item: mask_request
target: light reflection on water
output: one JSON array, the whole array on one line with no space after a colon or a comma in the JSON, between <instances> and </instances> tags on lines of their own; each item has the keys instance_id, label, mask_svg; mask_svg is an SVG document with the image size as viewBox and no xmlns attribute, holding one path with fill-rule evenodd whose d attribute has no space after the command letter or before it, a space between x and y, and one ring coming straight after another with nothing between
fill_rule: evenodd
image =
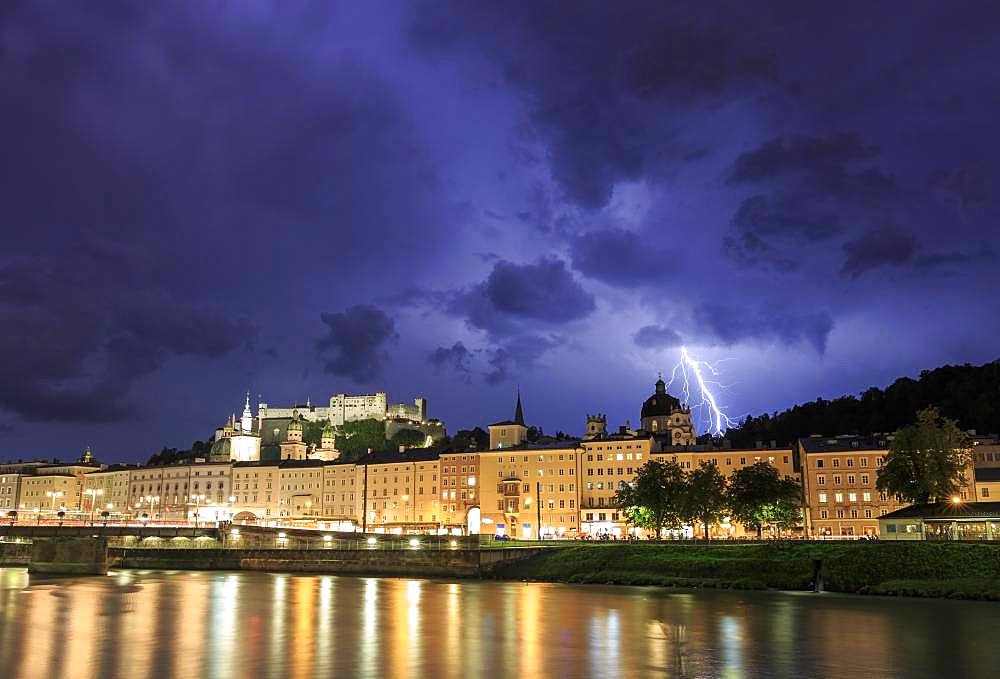
<instances>
[{"instance_id":1,"label":"light reflection on water","mask_svg":"<svg viewBox=\"0 0 1000 679\"><path fill-rule=\"evenodd\" d=\"M794 594L671 590L468 581L441 581L252 573L119 571L103 578L29 579L24 569L0 569L0 675L13 678L94 677L305 677L322 676L401 677L534 676L813 677L996 677L991 650L1000 634L1000 611L995 604Z\"/></svg>"}]
</instances>

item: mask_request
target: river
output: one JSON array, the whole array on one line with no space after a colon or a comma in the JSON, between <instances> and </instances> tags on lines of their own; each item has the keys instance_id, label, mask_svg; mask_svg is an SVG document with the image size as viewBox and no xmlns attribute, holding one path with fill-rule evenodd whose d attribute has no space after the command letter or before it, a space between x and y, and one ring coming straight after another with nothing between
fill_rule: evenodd
<instances>
[{"instance_id":1,"label":"river","mask_svg":"<svg viewBox=\"0 0 1000 679\"><path fill-rule=\"evenodd\" d=\"M996 677L995 647L1000 638L1000 606L991 603L856 597L831 594L670 590L655 588L349 577L255 573L115 571L106 577L31 579L24 569L0 569L0 676L7 678L116 677L429 677L436 679L475 677L764 677Z\"/></svg>"}]
</instances>

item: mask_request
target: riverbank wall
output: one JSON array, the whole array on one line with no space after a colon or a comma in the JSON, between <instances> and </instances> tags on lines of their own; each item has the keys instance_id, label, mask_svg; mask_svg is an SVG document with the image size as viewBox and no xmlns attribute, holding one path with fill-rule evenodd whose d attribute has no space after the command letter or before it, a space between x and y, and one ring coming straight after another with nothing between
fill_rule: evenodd
<instances>
[{"instance_id":1,"label":"riverbank wall","mask_svg":"<svg viewBox=\"0 0 1000 679\"><path fill-rule=\"evenodd\" d=\"M497 565L492 578L559 582L755 589L813 590L815 573L821 574L822 590L847 593L942 597L1000 601L1000 545L955 543L903 542L798 543L779 542L759 544L677 545L652 544L626 545L602 544L577 546L533 555L515 563Z\"/></svg>"},{"instance_id":2,"label":"riverbank wall","mask_svg":"<svg viewBox=\"0 0 1000 679\"><path fill-rule=\"evenodd\" d=\"M114 548L108 550L110 567L158 570L235 570L324 573L351 575L376 575L406 577L482 577L491 575L497 566L515 562L555 548L449 549L382 550L378 549L194 549Z\"/></svg>"}]
</instances>

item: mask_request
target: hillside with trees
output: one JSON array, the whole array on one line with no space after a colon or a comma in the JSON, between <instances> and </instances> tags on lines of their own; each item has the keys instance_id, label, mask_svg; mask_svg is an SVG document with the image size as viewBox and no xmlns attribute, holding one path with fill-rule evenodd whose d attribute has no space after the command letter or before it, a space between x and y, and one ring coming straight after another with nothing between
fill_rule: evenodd
<instances>
[{"instance_id":1,"label":"hillside with trees","mask_svg":"<svg viewBox=\"0 0 1000 679\"><path fill-rule=\"evenodd\" d=\"M773 440L788 446L798 438L812 434L831 436L846 433L866 434L892 432L913 423L917 412L929 407L936 407L942 416L955 420L963 430L974 429L981 433L994 433L1000 431L1000 360L980 366L969 365L947 366L921 372L918 379L900 378L884 389L871 387L857 396L847 395L831 400L822 399L797 405L782 412L747 417L739 427L728 430L726 437L734 447L751 447L758 441L769 442Z\"/></svg>"}]
</instances>

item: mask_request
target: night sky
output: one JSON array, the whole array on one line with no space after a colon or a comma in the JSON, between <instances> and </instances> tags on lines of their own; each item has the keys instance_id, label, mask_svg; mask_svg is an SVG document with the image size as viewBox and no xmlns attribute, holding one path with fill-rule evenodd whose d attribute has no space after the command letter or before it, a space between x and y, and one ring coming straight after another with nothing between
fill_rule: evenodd
<instances>
[{"instance_id":1,"label":"night sky","mask_svg":"<svg viewBox=\"0 0 1000 679\"><path fill-rule=\"evenodd\" d=\"M781 409L800 401L855 392L946 363L980 363L1000 358L997 183L1000 173L1000 11L993 2L836 3L821 15L813 3L583 3L27 2L0 2L0 458L75 456L88 444L102 460L143 460L162 446L185 447L240 409L246 389L274 406L385 389L393 403L422 395L451 431L510 417L519 385L529 423L579 434L587 412L607 412L610 427L637 416L659 370L669 373L683 343L695 356L724 361L725 403L731 416Z\"/></svg>"}]
</instances>

